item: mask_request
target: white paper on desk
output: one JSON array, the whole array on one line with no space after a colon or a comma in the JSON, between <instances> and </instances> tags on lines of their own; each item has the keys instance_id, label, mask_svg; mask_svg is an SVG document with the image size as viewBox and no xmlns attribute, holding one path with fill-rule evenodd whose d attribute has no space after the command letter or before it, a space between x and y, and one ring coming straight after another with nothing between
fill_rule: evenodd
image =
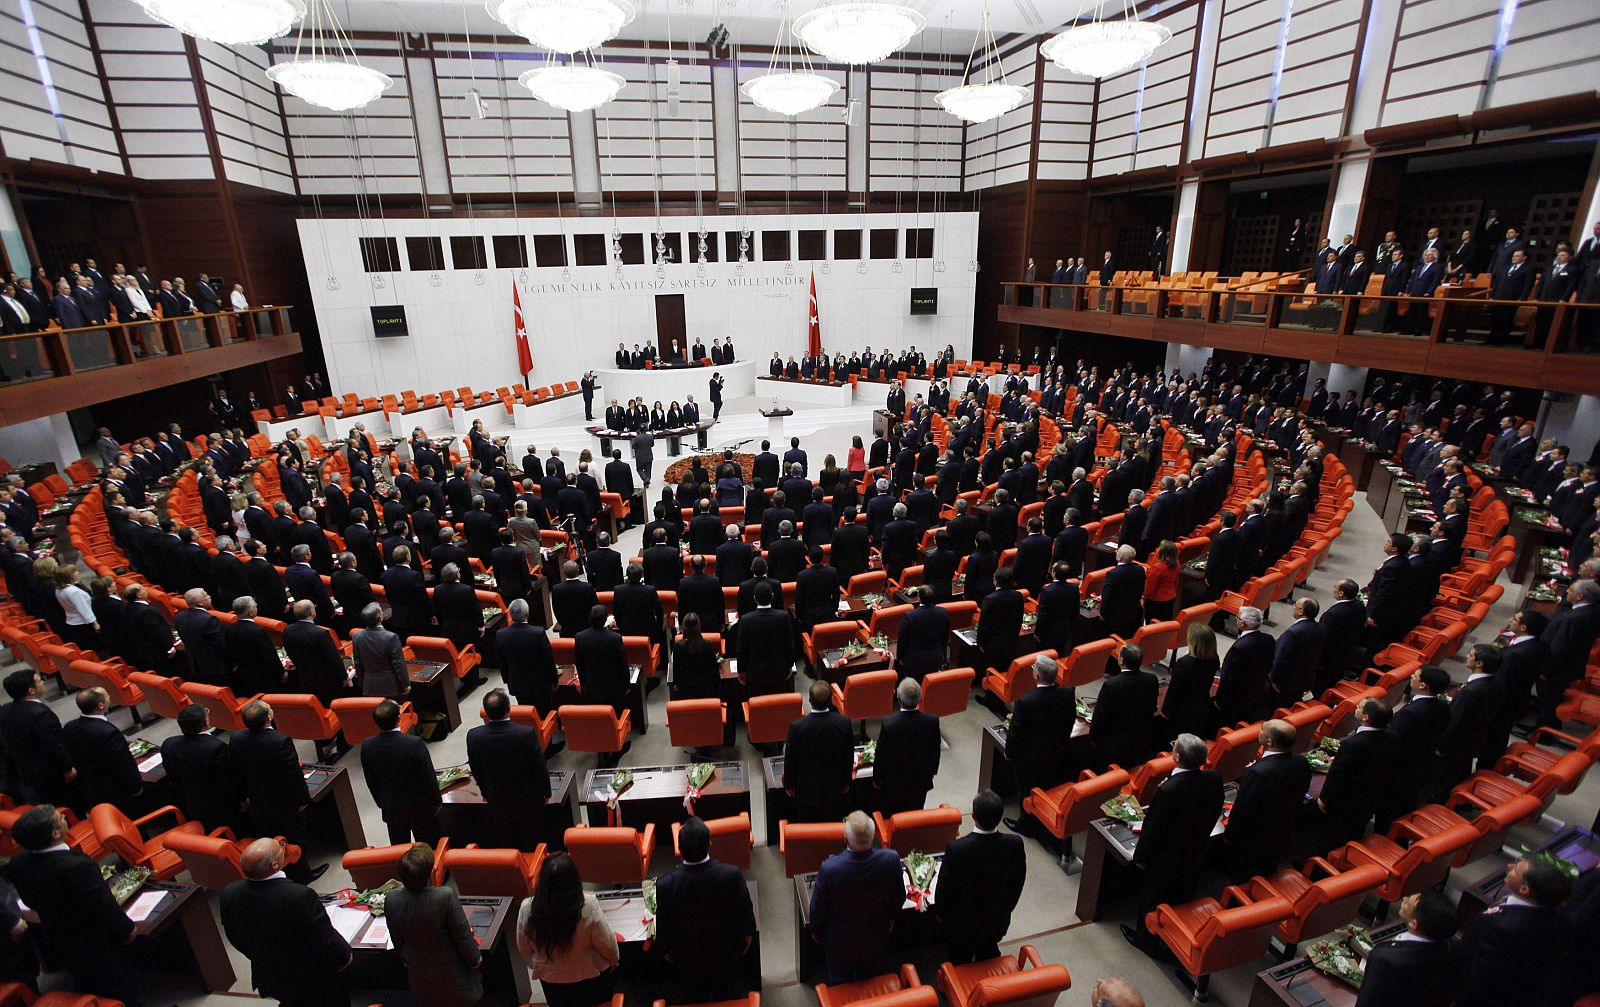
<instances>
[{"instance_id":1,"label":"white paper on desk","mask_svg":"<svg viewBox=\"0 0 1600 1007\"><path fill-rule=\"evenodd\" d=\"M353 943L357 935L368 921L372 919L371 915L366 911L338 905L329 905L325 907L329 919L335 929L347 943Z\"/></svg>"},{"instance_id":2,"label":"white paper on desk","mask_svg":"<svg viewBox=\"0 0 1600 1007\"><path fill-rule=\"evenodd\" d=\"M166 897L168 893L164 891L153 891L139 894L126 909L126 915L135 923L143 922L150 916Z\"/></svg>"},{"instance_id":3,"label":"white paper on desk","mask_svg":"<svg viewBox=\"0 0 1600 1007\"><path fill-rule=\"evenodd\" d=\"M727 658L723 660L730 673L737 674L737 658Z\"/></svg>"},{"instance_id":4,"label":"white paper on desk","mask_svg":"<svg viewBox=\"0 0 1600 1007\"><path fill-rule=\"evenodd\" d=\"M976 630L971 628L965 628L954 631L956 636L969 646L977 646Z\"/></svg>"},{"instance_id":5,"label":"white paper on desk","mask_svg":"<svg viewBox=\"0 0 1600 1007\"><path fill-rule=\"evenodd\" d=\"M382 949L389 949L393 947L386 918L382 917L373 917L372 922L355 945L363 948Z\"/></svg>"},{"instance_id":6,"label":"white paper on desk","mask_svg":"<svg viewBox=\"0 0 1600 1007\"><path fill-rule=\"evenodd\" d=\"M162 758L161 753L157 752L147 757L144 761L137 762L137 769L142 773L151 772L162 765Z\"/></svg>"}]
</instances>

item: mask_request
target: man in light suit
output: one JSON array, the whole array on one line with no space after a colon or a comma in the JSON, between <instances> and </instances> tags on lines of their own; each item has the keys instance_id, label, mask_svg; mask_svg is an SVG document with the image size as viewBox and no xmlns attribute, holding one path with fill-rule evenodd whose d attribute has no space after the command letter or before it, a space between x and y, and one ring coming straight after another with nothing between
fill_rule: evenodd
<instances>
[{"instance_id":1,"label":"man in light suit","mask_svg":"<svg viewBox=\"0 0 1600 1007\"><path fill-rule=\"evenodd\" d=\"M809 916L810 935L824 947L829 983L839 983L866 978L882 972L881 961L887 949L894 921L906 896L900 858L893 850L873 847L875 832L871 818L857 810L845 819L847 851L829 857L820 867L812 893Z\"/></svg>"},{"instance_id":2,"label":"man in light suit","mask_svg":"<svg viewBox=\"0 0 1600 1007\"><path fill-rule=\"evenodd\" d=\"M404 657L402 644L399 636L382 626L382 608L375 602L366 606L359 614L364 630L351 642L356 686L361 695L405 698L410 692L409 670Z\"/></svg>"}]
</instances>

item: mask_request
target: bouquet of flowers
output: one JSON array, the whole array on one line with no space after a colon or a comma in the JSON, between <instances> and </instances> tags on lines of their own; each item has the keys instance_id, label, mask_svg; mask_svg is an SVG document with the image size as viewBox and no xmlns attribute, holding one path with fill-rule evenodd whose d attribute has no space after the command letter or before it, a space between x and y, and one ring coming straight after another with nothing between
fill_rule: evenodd
<instances>
[{"instance_id":1,"label":"bouquet of flowers","mask_svg":"<svg viewBox=\"0 0 1600 1007\"><path fill-rule=\"evenodd\" d=\"M1207 564L1207 560L1203 557L1189 561L1185 568L1199 572L1204 572Z\"/></svg>"},{"instance_id":2,"label":"bouquet of flowers","mask_svg":"<svg viewBox=\"0 0 1600 1007\"><path fill-rule=\"evenodd\" d=\"M1003 718L1001 726L1003 730L1009 733L1012 723L1012 714L1008 714Z\"/></svg>"},{"instance_id":3,"label":"bouquet of flowers","mask_svg":"<svg viewBox=\"0 0 1600 1007\"><path fill-rule=\"evenodd\" d=\"M868 646L875 651L881 656L887 658L890 654L889 650L890 642L888 638L885 634L880 633L872 635L869 639Z\"/></svg>"},{"instance_id":4,"label":"bouquet of flowers","mask_svg":"<svg viewBox=\"0 0 1600 1007\"><path fill-rule=\"evenodd\" d=\"M464 765L441 768L435 772L439 790L444 791L457 782L470 777L470 769Z\"/></svg>"},{"instance_id":5,"label":"bouquet of flowers","mask_svg":"<svg viewBox=\"0 0 1600 1007\"><path fill-rule=\"evenodd\" d=\"M1099 597L1091 596L1086 598L1082 599L1081 605L1084 610L1093 611L1098 608L1100 601Z\"/></svg>"},{"instance_id":6,"label":"bouquet of flowers","mask_svg":"<svg viewBox=\"0 0 1600 1007\"><path fill-rule=\"evenodd\" d=\"M1340 742L1335 738L1328 737L1321 740L1318 745L1306 753L1306 758L1313 771L1319 773L1326 773L1338 751Z\"/></svg>"},{"instance_id":7,"label":"bouquet of flowers","mask_svg":"<svg viewBox=\"0 0 1600 1007\"><path fill-rule=\"evenodd\" d=\"M354 892L348 895L346 905L351 908L365 909L375 916L383 915L385 902L387 894L402 887L397 879L391 879L378 887Z\"/></svg>"},{"instance_id":8,"label":"bouquet of flowers","mask_svg":"<svg viewBox=\"0 0 1600 1007\"><path fill-rule=\"evenodd\" d=\"M617 769L612 774L609 785L610 791L606 799L608 825L615 827L621 824L620 820L619 797L633 785L633 774L631 770L623 769Z\"/></svg>"},{"instance_id":9,"label":"bouquet of flowers","mask_svg":"<svg viewBox=\"0 0 1600 1007\"><path fill-rule=\"evenodd\" d=\"M1554 585L1546 583L1533 586L1528 593L1528 600L1541 603L1559 603L1560 597Z\"/></svg>"},{"instance_id":10,"label":"bouquet of flowers","mask_svg":"<svg viewBox=\"0 0 1600 1007\"><path fill-rule=\"evenodd\" d=\"M932 858L920 851L913 850L904 858L905 870L908 878L907 897L918 912L923 912L927 909L932 887L937 874L938 864Z\"/></svg>"},{"instance_id":11,"label":"bouquet of flowers","mask_svg":"<svg viewBox=\"0 0 1600 1007\"><path fill-rule=\"evenodd\" d=\"M1363 975L1358 956L1349 943L1350 928L1342 928L1323 940L1313 942L1307 949L1307 957L1315 968L1357 989L1361 986Z\"/></svg>"},{"instance_id":12,"label":"bouquet of flowers","mask_svg":"<svg viewBox=\"0 0 1600 1007\"><path fill-rule=\"evenodd\" d=\"M695 815L695 802L701 795L703 789L715 773L716 766L709 763L693 763L688 767L686 792L683 801L685 809L690 816Z\"/></svg>"},{"instance_id":13,"label":"bouquet of flowers","mask_svg":"<svg viewBox=\"0 0 1600 1007\"><path fill-rule=\"evenodd\" d=\"M855 659L865 654L868 649L866 645L857 640L853 640L841 647L839 665Z\"/></svg>"},{"instance_id":14,"label":"bouquet of flowers","mask_svg":"<svg viewBox=\"0 0 1600 1007\"><path fill-rule=\"evenodd\" d=\"M874 610L882 606L886 600L885 595L875 592L870 592L861 596L861 600L865 605Z\"/></svg>"},{"instance_id":15,"label":"bouquet of flowers","mask_svg":"<svg viewBox=\"0 0 1600 1007\"><path fill-rule=\"evenodd\" d=\"M1120 794L1102 803L1101 810L1108 816L1129 824L1144 821L1145 813L1143 808L1131 794Z\"/></svg>"},{"instance_id":16,"label":"bouquet of flowers","mask_svg":"<svg viewBox=\"0 0 1600 1007\"><path fill-rule=\"evenodd\" d=\"M858 771L862 768L872 766L875 760L875 741L868 741L861 749L856 752L854 760L853 771Z\"/></svg>"},{"instance_id":17,"label":"bouquet of flowers","mask_svg":"<svg viewBox=\"0 0 1600 1007\"><path fill-rule=\"evenodd\" d=\"M1082 720L1086 723L1091 723L1093 716L1093 707L1085 698L1077 698L1075 701L1075 714L1078 719Z\"/></svg>"},{"instance_id":18,"label":"bouquet of flowers","mask_svg":"<svg viewBox=\"0 0 1600 1007\"><path fill-rule=\"evenodd\" d=\"M481 610L482 617L485 623L490 621L500 615L501 609L496 606L484 606Z\"/></svg>"},{"instance_id":19,"label":"bouquet of flowers","mask_svg":"<svg viewBox=\"0 0 1600 1007\"><path fill-rule=\"evenodd\" d=\"M141 866L119 870L112 865L101 865L101 872L103 880L107 881L114 897L119 905L126 903L143 885L151 876L152 872L150 868Z\"/></svg>"},{"instance_id":20,"label":"bouquet of flowers","mask_svg":"<svg viewBox=\"0 0 1600 1007\"><path fill-rule=\"evenodd\" d=\"M1036 627L1038 619L1037 612L1027 612L1023 614L1022 625L1024 629L1028 629Z\"/></svg>"},{"instance_id":21,"label":"bouquet of flowers","mask_svg":"<svg viewBox=\"0 0 1600 1007\"><path fill-rule=\"evenodd\" d=\"M135 761L141 760L156 750L156 746L147 740L140 738L128 740L128 747L130 755Z\"/></svg>"}]
</instances>

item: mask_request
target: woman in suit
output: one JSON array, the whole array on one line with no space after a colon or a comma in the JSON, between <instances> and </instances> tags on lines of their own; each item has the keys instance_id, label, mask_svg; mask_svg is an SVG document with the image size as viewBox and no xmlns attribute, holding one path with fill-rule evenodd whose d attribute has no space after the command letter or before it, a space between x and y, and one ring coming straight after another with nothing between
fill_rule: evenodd
<instances>
[{"instance_id":1,"label":"woman in suit","mask_svg":"<svg viewBox=\"0 0 1600 1007\"><path fill-rule=\"evenodd\" d=\"M858 482L865 474L866 464L865 451L862 439L858 434L852 437L852 444L847 453L847 470L851 479Z\"/></svg>"},{"instance_id":2,"label":"woman in suit","mask_svg":"<svg viewBox=\"0 0 1600 1007\"><path fill-rule=\"evenodd\" d=\"M1156 549L1154 559L1146 564L1146 580L1143 594L1144 614L1147 623L1173 619L1178 587L1178 548L1172 540L1163 540Z\"/></svg>"},{"instance_id":3,"label":"woman in suit","mask_svg":"<svg viewBox=\"0 0 1600 1007\"><path fill-rule=\"evenodd\" d=\"M667 429L666 413L660 400L656 400L649 413L648 428L652 431L661 431Z\"/></svg>"},{"instance_id":4,"label":"woman in suit","mask_svg":"<svg viewBox=\"0 0 1600 1007\"><path fill-rule=\"evenodd\" d=\"M682 409L679 403L675 399L669 406L666 413L666 429L678 429L684 426Z\"/></svg>"},{"instance_id":5,"label":"woman in suit","mask_svg":"<svg viewBox=\"0 0 1600 1007\"><path fill-rule=\"evenodd\" d=\"M720 655L716 646L706 640L701 631L701 620L697 612L684 613L681 622L681 634L672 642L673 678L672 695L674 700L716 698L720 695Z\"/></svg>"},{"instance_id":6,"label":"woman in suit","mask_svg":"<svg viewBox=\"0 0 1600 1007\"><path fill-rule=\"evenodd\" d=\"M825 495L831 496L835 487L840 480L842 474L837 465L834 455L828 453L824 459L823 466L818 475L818 484L823 490Z\"/></svg>"},{"instance_id":7,"label":"woman in suit","mask_svg":"<svg viewBox=\"0 0 1600 1007\"><path fill-rule=\"evenodd\" d=\"M429 884L434 866L433 850L420 842L412 846L397 862L396 875L404 887L387 895L384 906L392 941L406 965L413 1002L418 1007L468 1007L482 998L481 950L455 891L449 887Z\"/></svg>"},{"instance_id":8,"label":"woman in suit","mask_svg":"<svg viewBox=\"0 0 1600 1007\"><path fill-rule=\"evenodd\" d=\"M1171 678L1151 735L1170 740L1179 734L1205 732L1210 725L1212 711L1210 693L1213 681L1220 667L1215 634L1205 622L1197 622L1190 625L1187 634L1185 655L1173 661Z\"/></svg>"},{"instance_id":9,"label":"woman in suit","mask_svg":"<svg viewBox=\"0 0 1600 1007\"><path fill-rule=\"evenodd\" d=\"M533 896L524 901L519 912L516 930L518 946L529 965L530 976L541 983L549 1007L590 1007L610 1001L614 989L619 952L614 933L606 921L595 897L583 891L581 879L569 855L555 852L545 860Z\"/></svg>"},{"instance_id":10,"label":"woman in suit","mask_svg":"<svg viewBox=\"0 0 1600 1007\"><path fill-rule=\"evenodd\" d=\"M716 486L716 498L718 507L737 507L742 504L744 496L744 484L738 467L731 462L724 462L719 468Z\"/></svg>"},{"instance_id":11,"label":"woman in suit","mask_svg":"<svg viewBox=\"0 0 1600 1007\"><path fill-rule=\"evenodd\" d=\"M752 524L759 525L767 505L768 499L762 481L759 477L754 477L751 482L744 502L744 521L747 526Z\"/></svg>"},{"instance_id":12,"label":"woman in suit","mask_svg":"<svg viewBox=\"0 0 1600 1007\"><path fill-rule=\"evenodd\" d=\"M981 602L995 589L994 576L998 568L999 558L991 538L987 532L979 532L976 537L974 551L965 559L965 579L962 597L966 600Z\"/></svg>"}]
</instances>

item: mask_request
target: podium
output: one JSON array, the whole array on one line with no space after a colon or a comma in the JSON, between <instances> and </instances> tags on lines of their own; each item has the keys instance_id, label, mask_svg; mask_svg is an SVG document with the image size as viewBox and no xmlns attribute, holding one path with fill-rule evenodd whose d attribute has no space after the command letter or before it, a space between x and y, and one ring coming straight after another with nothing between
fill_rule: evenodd
<instances>
[{"instance_id":1,"label":"podium","mask_svg":"<svg viewBox=\"0 0 1600 1007\"><path fill-rule=\"evenodd\" d=\"M783 442L783 422L785 417L793 415L793 410L785 407L776 406L772 408L760 410L760 414L768 419L768 437L774 445L779 444Z\"/></svg>"}]
</instances>

